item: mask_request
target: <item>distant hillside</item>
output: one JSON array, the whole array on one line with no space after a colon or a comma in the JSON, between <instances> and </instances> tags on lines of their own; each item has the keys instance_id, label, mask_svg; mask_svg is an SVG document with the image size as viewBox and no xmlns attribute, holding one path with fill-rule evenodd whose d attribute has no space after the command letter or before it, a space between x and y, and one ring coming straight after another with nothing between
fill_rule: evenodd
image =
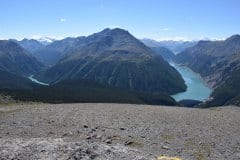
<instances>
[{"instance_id":1,"label":"distant hillside","mask_svg":"<svg viewBox=\"0 0 240 160\"><path fill-rule=\"evenodd\" d=\"M34 57L31 54L16 43L10 40L9 41L5 40L1 40L0 43L0 70L8 72L14 74L24 76L28 76L32 74L34 74L40 71L43 67L43 65Z\"/></svg>"},{"instance_id":2,"label":"distant hillside","mask_svg":"<svg viewBox=\"0 0 240 160\"><path fill-rule=\"evenodd\" d=\"M50 103L71 103L80 102L84 103L88 102L93 103L122 103L145 104L158 104L175 106L178 103L174 99L167 95L163 94L153 94L147 93L133 92L113 87L111 87L99 84L93 81L83 80L68 80L49 86L38 86L31 90L22 89L14 90L0 90L0 92L8 94L16 100L25 101L38 101Z\"/></svg>"},{"instance_id":3,"label":"distant hillside","mask_svg":"<svg viewBox=\"0 0 240 160\"><path fill-rule=\"evenodd\" d=\"M168 49L164 47L151 47L152 50L156 53L162 56L166 61L170 61L174 59L175 55L173 52Z\"/></svg>"},{"instance_id":4,"label":"distant hillside","mask_svg":"<svg viewBox=\"0 0 240 160\"><path fill-rule=\"evenodd\" d=\"M128 32L121 29L106 29L101 32L85 37L73 38L55 42L48 46L54 47L58 48L57 54L65 53L65 56L55 65L51 68L37 76L37 79L49 83L54 83L69 79L80 79L78 78L93 80L102 84L138 91L149 92L161 92L169 94L177 93L186 89L184 82L180 74L164 60L160 55L156 55L151 49L147 47ZM63 44L59 49L59 44Z\"/></svg>"},{"instance_id":5,"label":"distant hillside","mask_svg":"<svg viewBox=\"0 0 240 160\"><path fill-rule=\"evenodd\" d=\"M146 45L150 47L164 47L170 50L174 53L177 54L186 49L190 47L192 47L197 44L197 41L177 41L169 40L161 41L157 41L150 39L142 39L141 41Z\"/></svg>"}]
</instances>

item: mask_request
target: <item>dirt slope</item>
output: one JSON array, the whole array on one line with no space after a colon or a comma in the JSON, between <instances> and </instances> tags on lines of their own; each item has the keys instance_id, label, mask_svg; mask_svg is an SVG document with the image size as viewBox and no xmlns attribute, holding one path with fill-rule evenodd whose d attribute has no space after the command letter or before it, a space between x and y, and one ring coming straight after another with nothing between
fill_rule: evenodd
<instances>
[{"instance_id":1,"label":"dirt slope","mask_svg":"<svg viewBox=\"0 0 240 160\"><path fill-rule=\"evenodd\" d=\"M164 160L164 156L176 158L171 160L235 160L240 159L240 108L236 107L224 107L208 109L199 109L157 106L116 104L59 104L55 105L45 104L31 104L33 105L0 106L0 160L11 159L86 159L132 160L159 159Z\"/></svg>"}]
</instances>

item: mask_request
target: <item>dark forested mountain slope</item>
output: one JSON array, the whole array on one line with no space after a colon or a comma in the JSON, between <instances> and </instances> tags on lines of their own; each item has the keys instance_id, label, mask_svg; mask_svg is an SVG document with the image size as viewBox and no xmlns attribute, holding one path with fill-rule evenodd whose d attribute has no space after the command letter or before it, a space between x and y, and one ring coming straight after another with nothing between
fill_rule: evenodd
<instances>
[{"instance_id":1,"label":"dark forested mountain slope","mask_svg":"<svg viewBox=\"0 0 240 160\"><path fill-rule=\"evenodd\" d=\"M210 86L215 88L220 85L224 83L226 79L228 79L232 72L236 70L240 65L240 35L235 35L223 41L200 41L196 46L187 49L176 56L175 59L176 62L187 66L193 70L194 71L200 73Z\"/></svg>"},{"instance_id":2,"label":"dark forested mountain slope","mask_svg":"<svg viewBox=\"0 0 240 160\"><path fill-rule=\"evenodd\" d=\"M28 76L32 74L34 74L38 72L42 69L43 65L38 61L37 61L35 57L34 57L28 52L16 43L12 41L2 40L0 42L0 70L15 74L23 76Z\"/></svg>"},{"instance_id":3,"label":"dark forested mountain slope","mask_svg":"<svg viewBox=\"0 0 240 160\"><path fill-rule=\"evenodd\" d=\"M212 100L208 101L205 105L205 107L221 106L224 105L235 105L240 106L240 69L235 70L237 71L232 72L228 79L227 79L225 83L216 88L212 94Z\"/></svg>"},{"instance_id":4,"label":"dark forested mountain slope","mask_svg":"<svg viewBox=\"0 0 240 160\"><path fill-rule=\"evenodd\" d=\"M55 83L67 79L77 79L79 78L93 80L102 84L138 91L153 92L162 92L170 94L185 90L186 87L182 78L179 73L158 55L154 54L152 50L144 45L144 44L134 37L127 31L120 29L106 29L101 32L85 37L81 37L71 40L71 43L62 48L64 51L65 57L60 60L55 66L40 74L37 78L42 81L49 83ZM55 42L50 45L55 45Z\"/></svg>"},{"instance_id":5,"label":"dark forested mountain slope","mask_svg":"<svg viewBox=\"0 0 240 160\"><path fill-rule=\"evenodd\" d=\"M0 70L0 89L31 89L36 86L38 85L33 83L28 79L27 78L12 74L8 72Z\"/></svg>"},{"instance_id":6,"label":"dark forested mountain slope","mask_svg":"<svg viewBox=\"0 0 240 160\"><path fill-rule=\"evenodd\" d=\"M26 101L38 101L50 103L73 103L80 102L84 103L89 102L94 103L123 103L146 104L165 105L169 105L173 106L178 104L174 99L167 95L163 94L157 94L134 92L130 91L108 86L102 85L93 81L77 79L75 80L68 80L49 86L38 86L31 90L27 89L9 90L0 90L0 94L2 92L12 97L17 100Z\"/></svg>"}]
</instances>

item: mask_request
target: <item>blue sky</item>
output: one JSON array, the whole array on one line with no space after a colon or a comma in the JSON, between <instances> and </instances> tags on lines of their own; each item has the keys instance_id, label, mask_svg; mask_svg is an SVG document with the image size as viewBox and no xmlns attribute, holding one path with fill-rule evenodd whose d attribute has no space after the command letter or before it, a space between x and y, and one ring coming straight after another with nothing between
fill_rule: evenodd
<instances>
[{"instance_id":1,"label":"blue sky","mask_svg":"<svg viewBox=\"0 0 240 160\"><path fill-rule=\"evenodd\" d=\"M220 39L225 38L231 35L240 33L240 0L1 0L0 11L0 39L16 38L20 39L25 37L30 38L37 38L43 36L48 36L56 38L61 38L70 36L74 36L88 35L102 30L108 27L112 28L117 27L123 28L130 31L134 35L139 38L151 38L156 40L171 39L184 39L189 40L193 39L214 38Z\"/></svg>"}]
</instances>

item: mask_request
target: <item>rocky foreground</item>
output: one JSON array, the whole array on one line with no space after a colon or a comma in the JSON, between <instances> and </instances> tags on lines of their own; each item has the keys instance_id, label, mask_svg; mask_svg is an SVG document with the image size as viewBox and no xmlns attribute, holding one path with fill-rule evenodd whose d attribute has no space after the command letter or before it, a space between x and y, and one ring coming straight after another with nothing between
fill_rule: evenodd
<instances>
[{"instance_id":1,"label":"rocky foreground","mask_svg":"<svg viewBox=\"0 0 240 160\"><path fill-rule=\"evenodd\" d=\"M141 105L119 104L59 104L55 105L47 104L21 104L23 105L0 106L0 160L11 159L40 159L44 160L49 159L69 160L88 159L119 160L143 160L147 159L166 160L235 160L240 159L240 108L236 107L225 107L206 109L202 109L171 107Z\"/></svg>"}]
</instances>

